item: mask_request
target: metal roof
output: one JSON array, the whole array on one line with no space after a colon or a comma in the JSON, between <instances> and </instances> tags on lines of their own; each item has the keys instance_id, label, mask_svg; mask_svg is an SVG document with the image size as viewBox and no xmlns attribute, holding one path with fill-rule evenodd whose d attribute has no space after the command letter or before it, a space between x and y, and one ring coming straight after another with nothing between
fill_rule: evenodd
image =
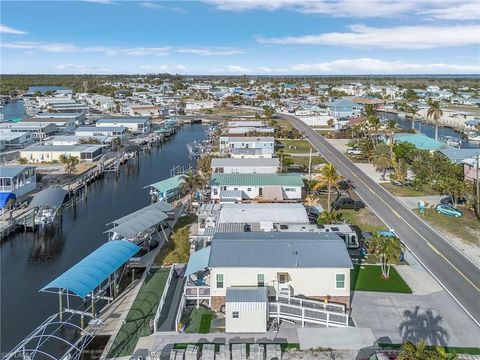
<instances>
[{"instance_id":1,"label":"metal roof","mask_svg":"<svg viewBox=\"0 0 480 360\"><path fill-rule=\"evenodd\" d=\"M226 293L226 302L261 302L263 303L268 301L267 292L267 287L228 287Z\"/></svg>"},{"instance_id":2,"label":"metal roof","mask_svg":"<svg viewBox=\"0 0 480 360\"><path fill-rule=\"evenodd\" d=\"M234 143L243 142L274 142L274 137L248 137L228 136L223 136L219 138L224 140L227 139L229 143L236 142Z\"/></svg>"},{"instance_id":3,"label":"metal roof","mask_svg":"<svg viewBox=\"0 0 480 360\"><path fill-rule=\"evenodd\" d=\"M40 290L46 292L53 292L57 290L67 290L77 295L82 298L84 298L93 291L132 256L141 249L132 242L121 240L114 240L104 244Z\"/></svg>"},{"instance_id":4,"label":"metal roof","mask_svg":"<svg viewBox=\"0 0 480 360\"><path fill-rule=\"evenodd\" d=\"M147 117L138 116L134 117L116 117L102 118L96 121L97 124L108 123L134 123L132 124L141 123L145 123L149 121L151 117Z\"/></svg>"},{"instance_id":5,"label":"metal roof","mask_svg":"<svg viewBox=\"0 0 480 360\"><path fill-rule=\"evenodd\" d=\"M159 192L166 193L173 190L177 189L183 184L184 180L184 175L177 175L170 178L163 180L159 182L148 185L149 186L153 187L159 191Z\"/></svg>"},{"instance_id":6,"label":"metal roof","mask_svg":"<svg viewBox=\"0 0 480 360\"><path fill-rule=\"evenodd\" d=\"M26 170L35 167L29 166L0 166L0 177L5 178L12 178Z\"/></svg>"},{"instance_id":7,"label":"metal roof","mask_svg":"<svg viewBox=\"0 0 480 360\"><path fill-rule=\"evenodd\" d=\"M421 134L399 133L393 135L394 140L400 142L405 142L412 143L416 147L421 150L436 150L447 147L447 145L441 142L427 136L427 135L420 133Z\"/></svg>"},{"instance_id":8,"label":"metal roof","mask_svg":"<svg viewBox=\"0 0 480 360\"><path fill-rule=\"evenodd\" d=\"M166 202L162 201L159 201L155 203L145 207L127 215L117 219L109 223L110 224L114 223L115 224L119 225L137 217L139 217L146 213L153 211L168 212L174 210L173 206Z\"/></svg>"},{"instance_id":9,"label":"metal roof","mask_svg":"<svg viewBox=\"0 0 480 360\"><path fill-rule=\"evenodd\" d=\"M279 158L247 158L243 159L235 158L213 158L210 165L214 168L215 167L230 166L237 167L260 166L258 167L266 166L279 167Z\"/></svg>"},{"instance_id":10,"label":"metal roof","mask_svg":"<svg viewBox=\"0 0 480 360\"><path fill-rule=\"evenodd\" d=\"M79 127L75 129L75 132L112 132L116 131L116 132L120 131L122 132L126 131L127 128L122 126L103 126L97 127L89 126L85 126L83 127Z\"/></svg>"},{"instance_id":11,"label":"metal roof","mask_svg":"<svg viewBox=\"0 0 480 360\"><path fill-rule=\"evenodd\" d=\"M209 267L214 268L352 268L352 264L344 242L338 235L333 233L293 232L245 232L243 233L216 233L212 241Z\"/></svg>"},{"instance_id":12,"label":"metal roof","mask_svg":"<svg viewBox=\"0 0 480 360\"><path fill-rule=\"evenodd\" d=\"M191 254L190 256L184 276L186 277L199 271L206 269L208 266L210 255L211 246L207 246Z\"/></svg>"},{"instance_id":13,"label":"metal roof","mask_svg":"<svg viewBox=\"0 0 480 360\"><path fill-rule=\"evenodd\" d=\"M440 149L439 151L444 155L448 157L451 161L459 163L463 160L470 158L475 157L480 153L480 148L465 148L461 149L455 148L448 148L446 149Z\"/></svg>"},{"instance_id":14,"label":"metal roof","mask_svg":"<svg viewBox=\"0 0 480 360\"><path fill-rule=\"evenodd\" d=\"M232 186L236 185L241 186L297 186L303 187L304 185L302 177L298 175L280 174L213 174L211 179L210 184L214 186Z\"/></svg>"},{"instance_id":15,"label":"metal roof","mask_svg":"<svg viewBox=\"0 0 480 360\"><path fill-rule=\"evenodd\" d=\"M39 207L46 207L59 208L64 202L67 191L61 188L57 188L51 187L53 188L48 188L41 191L34 195L32 200L29 205L30 208Z\"/></svg>"},{"instance_id":16,"label":"metal roof","mask_svg":"<svg viewBox=\"0 0 480 360\"><path fill-rule=\"evenodd\" d=\"M270 221L276 223L310 223L305 208L302 204L292 203L247 203L245 204L223 204L219 216L218 223L238 222L249 223L257 223L263 221Z\"/></svg>"}]
</instances>

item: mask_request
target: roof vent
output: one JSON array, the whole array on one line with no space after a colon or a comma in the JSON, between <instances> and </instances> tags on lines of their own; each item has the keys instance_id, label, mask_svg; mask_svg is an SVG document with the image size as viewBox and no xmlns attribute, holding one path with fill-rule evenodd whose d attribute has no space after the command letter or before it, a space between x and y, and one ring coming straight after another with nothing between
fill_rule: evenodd
<instances>
[{"instance_id":1,"label":"roof vent","mask_svg":"<svg viewBox=\"0 0 480 360\"><path fill-rule=\"evenodd\" d=\"M292 251L292 255L298 255L298 251L294 250Z\"/></svg>"}]
</instances>

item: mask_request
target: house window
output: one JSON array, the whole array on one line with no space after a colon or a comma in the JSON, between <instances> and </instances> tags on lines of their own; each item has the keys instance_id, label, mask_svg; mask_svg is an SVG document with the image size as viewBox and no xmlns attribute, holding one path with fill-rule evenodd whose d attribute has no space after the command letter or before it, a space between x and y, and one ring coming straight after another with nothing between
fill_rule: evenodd
<instances>
[{"instance_id":1,"label":"house window","mask_svg":"<svg viewBox=\"0 0 480 360\"><path fill-rule=\"evenodd\" d=\"M264 287L265 285L265 274L257 274L257 286L260 287Z\"/></svg>"},{"instance_id":2,"label":"house window","mask_svg":"<svg viewBox=\"0 0 480 360\"><path fill-rule=\"evenodd\" d=\"M216 282L217 288L222 289L224 286L224 275L222 274L217 274L216 277Z\"/></svg>"},{"instance_id":3,"label":"house window","mask_svg":"<svg viewBox=\"0 0 480 360\"><path fill-rule=\"evenodd\" d=\"M288 282L288 274L286 273L278 273L278 280L280 284L284 284Z\"/></svg>"},{"instance_id":4,"label":"house window","mask_svg":"<svg viewBox=\"0 0 480 360\"><path fill-rule=\"evenodd\" d=\"M345 274L341 273L343 274L336 274L336 288L339 289L344 289L345 287Z\"/></svg>"},{"instance_id":5,"label":"house window","mask_svg":"<svg viewBox=\"0 0 480 360\"><path fill-rule=\"evenodd\" d=\"M239 311L233 311L232 314L232 318L234 319L238 319L239 317Z\"/></svg>"},{"instance_id":6,"label":"house window","mask_svg":"<svg viewBox=\"0 0 480 360\"><path fill-rule=\"evenodd\" d=\"M213 190L214 195L218 195L218 190L219 189L215 188Z\"/></svg>"},{"instance_id":7,"label":"house window","mask_svg":"<svg viewBox=\"0 0 480 360\"><path fill-rule=\"evenodd\" d=\"M253 190L249 187L248 186L247 191L251 192L249 191L251 191Z\"/></svg>"},{"instance_id":8,"label":"house window","mask_svg":"<svg viewBox=\"0 0 480 360\"><path fill-rule=\"evenodd\" d=\"M293 192L297 189L293 188L285 188L285 191L288 192Z\"/></svg>"}]
</instances>

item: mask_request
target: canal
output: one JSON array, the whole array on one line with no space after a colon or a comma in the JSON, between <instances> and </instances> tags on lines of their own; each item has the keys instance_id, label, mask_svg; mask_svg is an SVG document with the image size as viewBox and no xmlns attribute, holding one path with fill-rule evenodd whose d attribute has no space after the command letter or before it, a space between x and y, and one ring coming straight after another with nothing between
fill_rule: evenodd
<instances>
[{"instance_id":1,"label":"canal","mask_svg":"<svg viewBox=\"0 0 480 360\"><path fill-rule=\"evenodd\" d=\"M105 224L149 204L150 200L149 191L145 186L170 176L170 170L177 165L188 167L189 163L186 147L188 143L205 138L206 127L201 125L184 125L175 136L160 147L140 156L138 169L131 161L123 167L117 179L112 173L89 186L87 199L78 203L76 209L70 208L64 210L63 223L63 230L59 233L48 234L18 233L0 245L1 286L0 351L5 352L11 349L51 314L58 312L58 299L54 294L39 293L38 290L105 242L107 237Z\"/></svg>"}]
</instances>

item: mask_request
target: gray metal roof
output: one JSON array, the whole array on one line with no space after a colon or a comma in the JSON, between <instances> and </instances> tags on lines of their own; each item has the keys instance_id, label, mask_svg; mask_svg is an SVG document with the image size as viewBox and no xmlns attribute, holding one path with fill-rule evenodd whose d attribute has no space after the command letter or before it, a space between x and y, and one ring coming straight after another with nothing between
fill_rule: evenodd
<instances>
[{"instance_id":1,"label":"gray metal roof","mask_svg":"<svg viewBox=\"0 0 480 360\"><path fill-rule=\"evenodd\" d=\"M80 145L33 145L29 146L24 149L26 151L42 151L63 152L75 151L82 152L93 152L101 148L105 147L105 145L89 144L84 144Z\"/></svg>"},{"instance_id":2,"label":"gray metal roof","mask_svg":"<svg viewBox=\"0 0 480 360\"><path fill-rule=\"evenodd\" d=\"M140 123L145 123L149 121L151 119L148 117L136 116L130 117L114 117L102 118L97 120L97 123L101 124L104 123L135 123L133 124Z\"/></svg>"},{"instance_id":3,"label":"gray metal roof","mask_svg":"<svg viewBox=\"0 0 480 360\"><path fill-rule=\"evenodd\" d=\"M223 136L220 138L225 139L223 138L228 138L229 143L234 142L236 143L241 142L274 142L274 137L247 137L229 136Z\"/></svg>"},{"instance_id":4,"label":"gray metal roof","mask_svg":"<svg viewBox=\"0 0 480 360\"><path fill-rule=\"evenodd\" d=\"M12 178L19 174L27 169L33 168L35 167L29 166L0 166L0 177L5 178Z\"/></svg>"},{"instance_id":5,"label":"gray metal roof","mask_svg":"<svg viewBox=\"0 0 480 360\"><path fill-rule=\"evenodd\" d=\"M264 221L269 221L275 223L310 223L305 208L302 204L292 203L247 203L245 204L223 204L218 221L218 223L238 222L249 223L258 223Z\"/></svg>"},{"instance_id":6,"label":"gray metal roof","mask_svg":"<svg viewBox=\"0 0 480 360\"><path fill-rule=\"evenodd\" d=\"M243 233L216 233L212 241L209 267L214 268L352 268L352 263L344 242L336 233L317 233L303 232L299 233L289 232L245 232Z\"/></svg>"},{"instance_id":7,"label":"gray metal roof","mask_svg":"<svg viewBox=\"0 0 480 360\"><path fill-rule=\"evenodd\" d=\"M243 159L237 158L213 158L211 164L212 167L233 166L237 167L260 166L272 166L279 167L279 158L247 158Z\"/></svg>"},{"instance_id":8,"label":"gray metal roof","mask_svg":"<svg viewBox=\"0 0 480 360\"><path fill-rule=\"evenodd\" d=\"M28 206L32 208L37 207L44 207L59 208L64 202L67 191L63 189L59 188L47 188L35 194L32 200Z\"/></svg>"},{"instance_id":9,"label":"gray metal roof","mask_svg":"<svg viewBox=\"0 0 480 360\"><path fill-rule=\"evenodd\" d=\"M439 149L440 152L444 155L448 157L451 161L459 163L463 160L470 158L475 157L480 153L480 149L478 148L466 148L462 149L454 148L448 148L444 149Z\"/></svg>"},{"instance_id":10,"label":"gray metal roof","mask_svg":"<svg viewBox=\"0 0 480 360\"><path fill-rule=\"evenodd\" d=\"M267 287L228 287L226 293L226 302L268 302L267 291Z\"/></svg>"},{"instance_id":11,"label":"gray metal roof","mask_svg":"<svg viewBox=\"0 0 480 360\"><path fill-rule=\"evenodd\" d=\"M74 130L77 132L101 132L126 131L127 128L122 126L102 126L98 127L90 126L85 126L83 127L79 127Z\"/></svg>"}]
</instances>

